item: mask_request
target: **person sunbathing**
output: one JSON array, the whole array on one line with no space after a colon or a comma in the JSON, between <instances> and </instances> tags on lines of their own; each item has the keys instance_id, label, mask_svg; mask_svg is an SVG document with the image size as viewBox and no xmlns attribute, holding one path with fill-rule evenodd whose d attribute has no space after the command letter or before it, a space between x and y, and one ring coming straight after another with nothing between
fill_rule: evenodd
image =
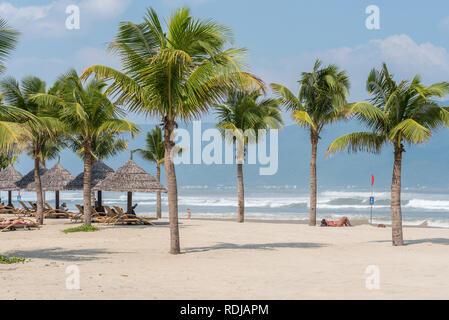
<instances>
[{"instance_id":1,"label":"person sunbathing","mask_svg":"<svg viewBox=\"0 0 449 320\"><path fill-rule=\"evenodd\" d=\"M342 217L339 221L335 222L336 221L329 221L325 219L322 219L321 224L321 226L332 227L339 227L348 226L352 226L349 219L346 217Z\"/></svg>"}]
</instances>

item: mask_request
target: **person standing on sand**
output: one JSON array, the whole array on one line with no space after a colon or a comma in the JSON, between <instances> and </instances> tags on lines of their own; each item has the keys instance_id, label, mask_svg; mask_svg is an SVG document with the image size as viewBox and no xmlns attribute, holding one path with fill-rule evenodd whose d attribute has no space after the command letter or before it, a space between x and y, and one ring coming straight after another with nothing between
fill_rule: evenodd
<instances>
[{"instance_id":1,"label":"person standing on sand","mask_svg":"<svg viewBox=\"0 0 449 320\"><path fill-rule=\"evenodd\" d=\"M190 209L187 209L187 215L188 219L191 219L191 213Z\"/></svg>"}]
</instances>

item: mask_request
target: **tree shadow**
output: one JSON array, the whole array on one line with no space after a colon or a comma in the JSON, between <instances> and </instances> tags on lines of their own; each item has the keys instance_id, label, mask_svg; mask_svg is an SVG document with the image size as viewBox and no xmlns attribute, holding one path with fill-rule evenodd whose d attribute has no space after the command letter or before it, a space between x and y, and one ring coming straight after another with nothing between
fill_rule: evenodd
<instances>
[{"instance_id":1,"label":"tree shadow","mask_svg":"<svg viewBox=\"0 0 449 320\"><path fill-rule=\"evenodd\" d=\"M409 245L413 245L427 243L434 244L449 245L449 239L447 238L425 238L425 239L405 240L404 239L404 244L405 246ZM372 242L387 243L391 243L391 240L377 240Z\"/></svg>"},{"instance_id":2,"label":"tree shadow","mask_svg":"<svg viewBox=\"0 0 449 320\"><path fill-rule=\"evenodd\" d=\"M256 250L273 250L279 248L317 248L326 247L326 244L301 242L299 243L291 242L289 243L273 243L251 244L246 244L240 245L232 243L218 243L212 246L206 247L198 247L186 248L184 251L187 253L202 252L214 250L233 250L237 249Z\"/></svg>"},{"instance_id":3,"label":"tree shadow","mask_svg":"<svg viewBox=\"0 0 449 320\"><path fill-rule=\"evenodd\" d=\"M47 248L45 249L19 250L10 251L6 252L5 256L15 256L27 258L36 258L70 262L79 261L90 261L102 259L99 255L112 254L117 252L108 251L104 249L88 249L70 250L66 250L62 248Z\"/></svg>"}]
</instances>

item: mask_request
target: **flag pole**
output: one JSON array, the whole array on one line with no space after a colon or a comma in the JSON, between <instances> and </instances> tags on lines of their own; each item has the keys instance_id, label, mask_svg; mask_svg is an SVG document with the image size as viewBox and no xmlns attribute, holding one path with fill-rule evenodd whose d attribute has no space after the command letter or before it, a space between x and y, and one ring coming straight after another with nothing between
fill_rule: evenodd
<instances>
[{"instance_id":1,"label":"flag pole","mask_svg":"<svg viewBox=\"0 0 449 320\"><path fill-rule=\"evenodd\" d=\"M372 174L371 177L371 190L370 207L370 224L374 223L373 222L373 217L372 212L373 214L374 195L374 174Z\"/></svg>"}]
</instances>

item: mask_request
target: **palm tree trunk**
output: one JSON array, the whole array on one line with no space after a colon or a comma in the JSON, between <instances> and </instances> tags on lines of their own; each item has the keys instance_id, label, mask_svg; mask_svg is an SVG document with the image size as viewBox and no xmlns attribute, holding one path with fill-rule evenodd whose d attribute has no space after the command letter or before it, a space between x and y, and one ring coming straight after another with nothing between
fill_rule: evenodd
<instances>
[{"instance_id":1,"label":"palm tree trunk","mask_svg":"<svg viewBox=\"0 0 449 320\"><path fill-rule=\"evenodd\" d=\"M309 226L316 226L316 218L317 196L317 175L316 168L317 152L318 138L318 134L311 130L311 143L312 149L311 153L310 174L310 207L309 222Z\"/></svg>"},{"instance_id":2,"label":"palm tree trunk","mask_svg":"<svg viewBox=\"0 0 449 320\"><path fill-rule=\"evenodd\" d=\"M177 184L175 167L171 157L172 150L175 145L171 138L173 132L175 127L175 122L165 117L164 120L164 135L165 157L165 165L168 194L168 207L169 211L170 233L170 254L180 254L180 243L178 221L178 205Z\"/></svg>"},{"instance_id":3,"label":"palm tree trunk","mask_svg":"<svg viewBox=\"0 0 449 320\"><path fill-rule=\"evenodd\" d=\"M242 223L244 222L244 192L243 171L243 164L241 163L237 163L237 170L238 190L238 215L237 222Z\"/></svg>"},{"instance_id":4,"label":"palm tree trunk","mask_svg":"<svg viewBox=\"0 0 449 320\"><path fill-rule=\"evenodd\" d=\"M44 214L43 207L44 203L42 187L39 170L40 168L40 162L39 158L35 155L34 162L34 179L36 191L37 199L36 205L37 209L36 211L37 219L37 223L41 225L43 225L44 219Z\"/></svg>"},{"instance_id":5,"label":"palm tree trunk","mask_svg":"<svg viewBox=\"0 0 449 320\"><path fill-rule=\"evenodd\" d=\"M403 146L399 147L395 147L394 156L394 164L392 180L391 191L391 206L392 228L392 240L393 246L403 246L402 218L401 205L401 172L402 160Z\"/></svg>"},{"instance_id":6,"label":"palm tree trunk","mask_svg":"<svg viewBox=\"0 0 449 320\"><path fill-rule=\"evenodd\" d=\"M156 215L157 213L157 218L160 219L161 217L161 193L159 190L156 195L157 199L157 210ZM157 167L157 182L160 183L160 165L158 162Z\"/></svg>"},{"instance_id":7,"label":"palm tree trunk","mask_svg":"<svg viewBox=\"0 0 449 320\"><path fill-rule=\"evenodd\" d=\"M90 152L91 150L91 142L86 140L84 147L85 148L84 155L84 168L83 193L84 207L83 214L84 212L85 225L90 226L92 222L91 215L91 198L92 194L91 187L91 173L92 161Z\"/></svg>"}]
</instances>

